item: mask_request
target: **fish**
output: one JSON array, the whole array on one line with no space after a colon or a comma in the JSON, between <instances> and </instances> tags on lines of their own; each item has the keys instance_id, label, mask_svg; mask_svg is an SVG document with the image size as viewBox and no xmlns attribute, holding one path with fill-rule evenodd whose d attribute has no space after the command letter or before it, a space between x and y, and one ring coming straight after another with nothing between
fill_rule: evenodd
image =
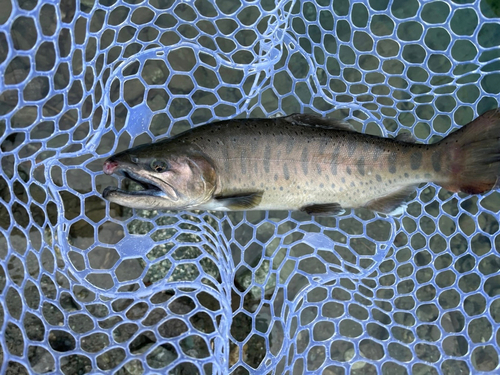
<instances>
[{"instance_id":1,"label":"fish","mask_svg":"<svg viewBox=\"0 0 500 375\"><path fill-rule=\"evenodd\" d=\"M153 143L140 145L109 157L103 164L103 172L108 175L120 174L140 184L143 190L128 191L115 187L106 187L102 194L104 199L126 207L151 210L212 210L216 211L275 210L301 211L314 216L340 215L347 209L366 208L382 214L397 215L403 213L409 197L421 183L434 183L452 192L479 194L499 188L500 164L500 109L492 109L435 143L429 144L418 143L411 135L401 135L391 139L357 132L349 123L309 114L294 114L282 117L226 120L202 125Z\"/></svg>"}]
</instances>

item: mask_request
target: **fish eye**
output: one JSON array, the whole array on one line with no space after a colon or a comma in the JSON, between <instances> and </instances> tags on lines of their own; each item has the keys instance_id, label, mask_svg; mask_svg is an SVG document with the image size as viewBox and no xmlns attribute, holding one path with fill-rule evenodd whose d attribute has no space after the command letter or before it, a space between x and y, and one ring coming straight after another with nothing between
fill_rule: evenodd
<instances>
[{"instance_id":1,"label":"fish eye","mask_svg":"<svg viewBox=\"0 0 500 375\"><path fill-rule=\"evenodd\" d=\"M152 161L150 165L150 166L153 171L160 173L165 171L168 169L168 165L166 162L159 160L155 160L157 159L153 160Z\"/></svg>"}]
</instances>

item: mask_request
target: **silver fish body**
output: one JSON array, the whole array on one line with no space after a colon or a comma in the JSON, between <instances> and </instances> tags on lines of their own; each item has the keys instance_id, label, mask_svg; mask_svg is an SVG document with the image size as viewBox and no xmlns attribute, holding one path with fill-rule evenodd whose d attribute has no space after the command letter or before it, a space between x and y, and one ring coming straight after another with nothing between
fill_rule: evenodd
<instances>
[{"instance_id":1,"label":"silver fish body","mask_svg":"<svg viewBox=\"0 0 500 375\"><path fill-rule=\"evenodd\" d=\"M103 194L106 199L125 206L148 209L193 210L301 210L314 215L340 214L346 208L364 207L383 213L397 213L415 187L424 182L434 182L452 191L463 191L475 194L495 188L500 174L500 116L498 110L488 112L436 144L418 144L407 140L383 138L356 132L348 124L315 116L300 114L270 119L229 120L200 126L171 138L151 144L139 146L112 156L104 163L104 172L108 174L119 172L144 185L145 191L133 193L114 188L107 188Z\"/></svg>"}]
</instances>

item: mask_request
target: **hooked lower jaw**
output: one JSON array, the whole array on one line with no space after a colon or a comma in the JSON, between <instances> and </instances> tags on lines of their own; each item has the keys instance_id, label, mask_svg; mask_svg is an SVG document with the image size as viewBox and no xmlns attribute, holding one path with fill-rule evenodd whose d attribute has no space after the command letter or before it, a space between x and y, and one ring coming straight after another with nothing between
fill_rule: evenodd
<instances>
[{"instance_id":1,"label":"hooked lower jaw","mask_svg":"<svg viewBox=\"0 0 500 375\"><path fill-rule=\"evenodd\" d=\"M160 200L163 204L166 201L170 202L169 197L158 187L152 184L143 182L134 178L128 172L121 172L124 176L142 187L142 190L126 190L115 187L109 186L105 188L102 194L103 198L111 202L134 208L144 208L155 207L160 204Z\"/></svg>"},{"instance_id":2,"label":"hooked lower jaw","mask_svg":"<svg viewBox=\"0 0 500 375\"><path fill-rule=\"evenodd\" d=\"M174 200L170 199L169 195L157 188L153 189L139 190L132 190L130 191L111 186L105 188L102 194L103 198L109 201L109 202L118 204L122 206L138 209L156 210L157 209L172 209L176 210L185 208L181 205L180 205L178 200Z\"/></svg>"},{"instance_id":3,"label":"hooked lower jaw","mask_svg":"<svg viewBox=\"0 0 500 375\"><path fill-rule=\"evenodd\" d=\"M104 199L108 200L109 202L132 208L141 209L147 209L151 210L158 209L176 209L175 205L163 192L158 190L154 191L149 190L135 191L127 191L114 187L106 187L102 194Z\"/></svg>"},{"instance_id":4,"label":"hooked lower jaw","mask_svg":"<svg viewBox=\"0 0 500 375\"><path fill-rule=\"evenodd\" d=\"M105 188L102 194L103 198L111 202L132 208L147 209L156 209L174 207L179 199L176 192L171 185L166 183L162 184L170 191L166 192L151 179L147 179L126 168L120 168L118 162L107 160L103 167L104 173L110 175L115 173L120 174L142 187L142 190L126 190L110 186Z\"/></svg>"},{"instance_id":5,"label":"hooked lower jaw","mask_svg":"<svg viewBox=\"0 0 500 375\"><path fill-rule=\"evenodd\" d=\"M104 198L109 200L108 197L120 195L121 196L125 196L138 197L143 196L158 197L162 197L168 199L167 195L163 191L159 190L145 190L129 191L125 190L115 187L108 186L104 190L102 194Z\"/></svg>"}]
</instances>

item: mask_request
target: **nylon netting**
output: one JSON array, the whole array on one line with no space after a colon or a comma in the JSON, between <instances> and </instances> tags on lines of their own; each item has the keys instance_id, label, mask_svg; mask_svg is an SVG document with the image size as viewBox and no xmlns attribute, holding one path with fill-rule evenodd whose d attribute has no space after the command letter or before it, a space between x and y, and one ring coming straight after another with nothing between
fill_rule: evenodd
<instances>
[{"instance_id":1,"label":"nylon netting","mask_svg":"<svg viewBox=\"0 0 500 375\"><path fill-rule=\"evenodd\" d=\"M197 373L450 374L499 373L500 312L499 192L493 192L480 197L453 194L432 184L421 186L401 218L387 218L360 209L341 216L315 219L302 213L278 212L219 213L203 212L158 212L127 209L104 201L100 195L105 186L125 183L102 173L103 160L117 151L174 134L203 123L235 117L264 117L303 111L348 120L359 130L388 137L409 130L422 142L434 142L489 109L499 106L500 78L500 8L498 2L485 0L473 2L363 1L177 1L171 0L119 1L114 0L0 1L0 139L1 155L0 194L0 352L1 374L40 373L192 374Z\"/></svg>"}]
</instances>

